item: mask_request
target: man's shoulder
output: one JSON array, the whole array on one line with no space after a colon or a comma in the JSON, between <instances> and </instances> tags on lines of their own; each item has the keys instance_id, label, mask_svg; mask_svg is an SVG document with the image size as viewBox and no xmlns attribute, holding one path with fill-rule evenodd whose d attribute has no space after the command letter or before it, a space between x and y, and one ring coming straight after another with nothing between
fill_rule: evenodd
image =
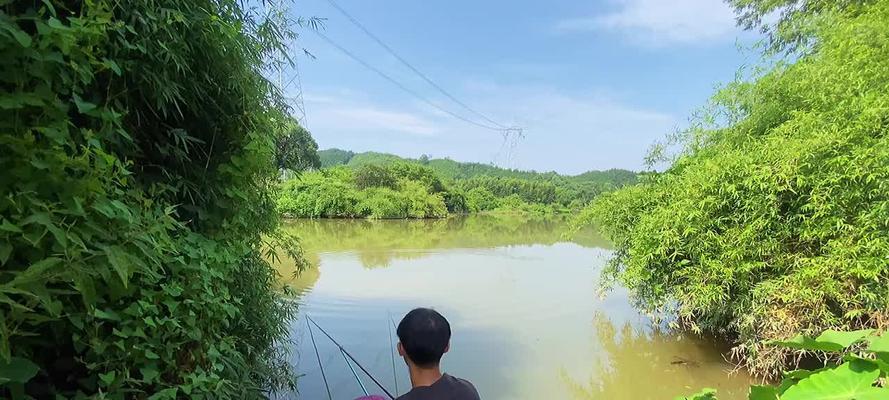
<instances>
[{"instance_id":1,"label":"man's shoulder","mask_svg":"<svg viewBox=\"0 0 889 400\"><path fill-rule=\"evenodd\" d=\"M444 374L436 383L430 386L414 388L409 392L399 397L398 400L426 400L431 399L435 400L439 399L458 400L480 400L479 394L473 384L467 380Z\"/></svg>"},{"instance_id":2,"label":"man's shoulder","mask_svg":"<svg viewBox=\"0 0 889 400\"><path fill-rule=\"evenodd\" d=\"M448 379L451 386L455 388L455 394L459 394L461 396L460 399L474 400L478 400L479 396L478 391L472 383L465 379L460 378L445 374L442 378Z\"/></svg>"}]
</instances>

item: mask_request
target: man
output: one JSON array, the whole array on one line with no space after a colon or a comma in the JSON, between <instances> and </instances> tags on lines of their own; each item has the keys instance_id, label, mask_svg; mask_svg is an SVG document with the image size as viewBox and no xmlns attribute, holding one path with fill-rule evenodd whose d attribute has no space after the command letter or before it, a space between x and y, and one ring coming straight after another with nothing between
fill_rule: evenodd
<instances>
[{"instance_id":1,"label":"man","mask_svg":"<svg viewBox=\"0 0 889 400\"><path fill-rule=\"evenodd\" d=\"M440 314L432 309L424 308L418 308L411 311L402 319L397 328L399 342L397 346L399 354L403 357L408 367L412 386L412 390L401 396L396 400L479 400L479 394L470 382L442 373L440 369L440 361L444 353L448 352L451 332L448 321Z\"/></svg>"}]
</instances>

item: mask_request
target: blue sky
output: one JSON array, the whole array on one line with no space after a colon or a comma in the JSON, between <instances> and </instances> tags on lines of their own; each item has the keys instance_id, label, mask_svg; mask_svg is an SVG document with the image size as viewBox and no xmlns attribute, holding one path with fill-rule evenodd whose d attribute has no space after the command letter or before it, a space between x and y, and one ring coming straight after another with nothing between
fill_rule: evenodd
<instances>
[{"instance_id":1,"label":"blue sky","mask_svg":"<svg viewBox=\"0 0 889 400\"><path fill-rule=\"evenodd\" d=\"M693 111L704 104L717 85L731 80L740 66L756 58L749 50L739 50L755 38L735 26L731 10L719 0L589 0L585 1L425 0L336 0L345 10L420 70L464 102L502 124L524 126L524 138L506 144L500 134L465 123L435 109L369 71L309 31L302 31L299 44L313 53L317 59L299 58L307 118L306 124L321 148L335 147L357 151L373 150L417 158L421 154L526 169L575 173L593 169L621 168L640 169L648 146L684 124ZM294 5L296 15L327 17L325 34L360 58L449 110L473 117L417 77L330 6L326 0L301 0Z\"/></svg>"}]
</instances>

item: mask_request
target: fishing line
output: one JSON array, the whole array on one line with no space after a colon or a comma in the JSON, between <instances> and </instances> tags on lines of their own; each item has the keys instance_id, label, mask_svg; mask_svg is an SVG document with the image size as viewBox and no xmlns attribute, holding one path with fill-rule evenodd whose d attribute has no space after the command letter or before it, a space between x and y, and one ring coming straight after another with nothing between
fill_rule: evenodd
<instances>
[{"instance_id":1,"label":"fishing line","mask_svg":"<svg viewBox=\"0 0 889 400\"><path fill-rule=\"evenodd\" d=\"M374 376L369 373L369 371L360 364L355 357L354 357L316 322L311 318L307 314L306 316L307 320L313 324L326 336L350 359L386 394L389 398L394 400L395 398ZM320 364L320 357L319 362Z\"/></svg>"}]
</instances>

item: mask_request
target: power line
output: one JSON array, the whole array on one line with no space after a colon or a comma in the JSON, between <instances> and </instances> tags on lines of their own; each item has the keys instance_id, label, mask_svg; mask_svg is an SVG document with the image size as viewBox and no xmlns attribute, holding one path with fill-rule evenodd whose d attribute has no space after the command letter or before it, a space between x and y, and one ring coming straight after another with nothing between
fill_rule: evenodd
<instances>
[{"instance_id":1,"label":"power line","mask_svg":"<svg viewBox=\"0 0 889 400\"><path fill-rule=\"evenodd\" d=\"M405 86L387 74L369 64L329 38L318 30L313 30L314 33L346 55L366 68L374 72L386 80L395 85L407 93L415 97L434 108L463 121L477 126L483 128L499 132L512 131L520 128L509 128L489 125L471 120L442 107Z\"/></svg>"},{"instance_id":2,"label":"power line","mask_svg":"<svg viewBox=\"0 0 889 400\"><path fill-rule=\"evenodd\" d=\"M509 129L508 127L495 121L467 105L463 102L459 100L433 81L403 58L389 46L371 32L363 25L347 12L333 0L326 0L330 5L346 17L352 23L361 30L369 37L382 47L400 62L441 93L448 98L465 109L501 129Z\"/></svg>"}]
</instances>

